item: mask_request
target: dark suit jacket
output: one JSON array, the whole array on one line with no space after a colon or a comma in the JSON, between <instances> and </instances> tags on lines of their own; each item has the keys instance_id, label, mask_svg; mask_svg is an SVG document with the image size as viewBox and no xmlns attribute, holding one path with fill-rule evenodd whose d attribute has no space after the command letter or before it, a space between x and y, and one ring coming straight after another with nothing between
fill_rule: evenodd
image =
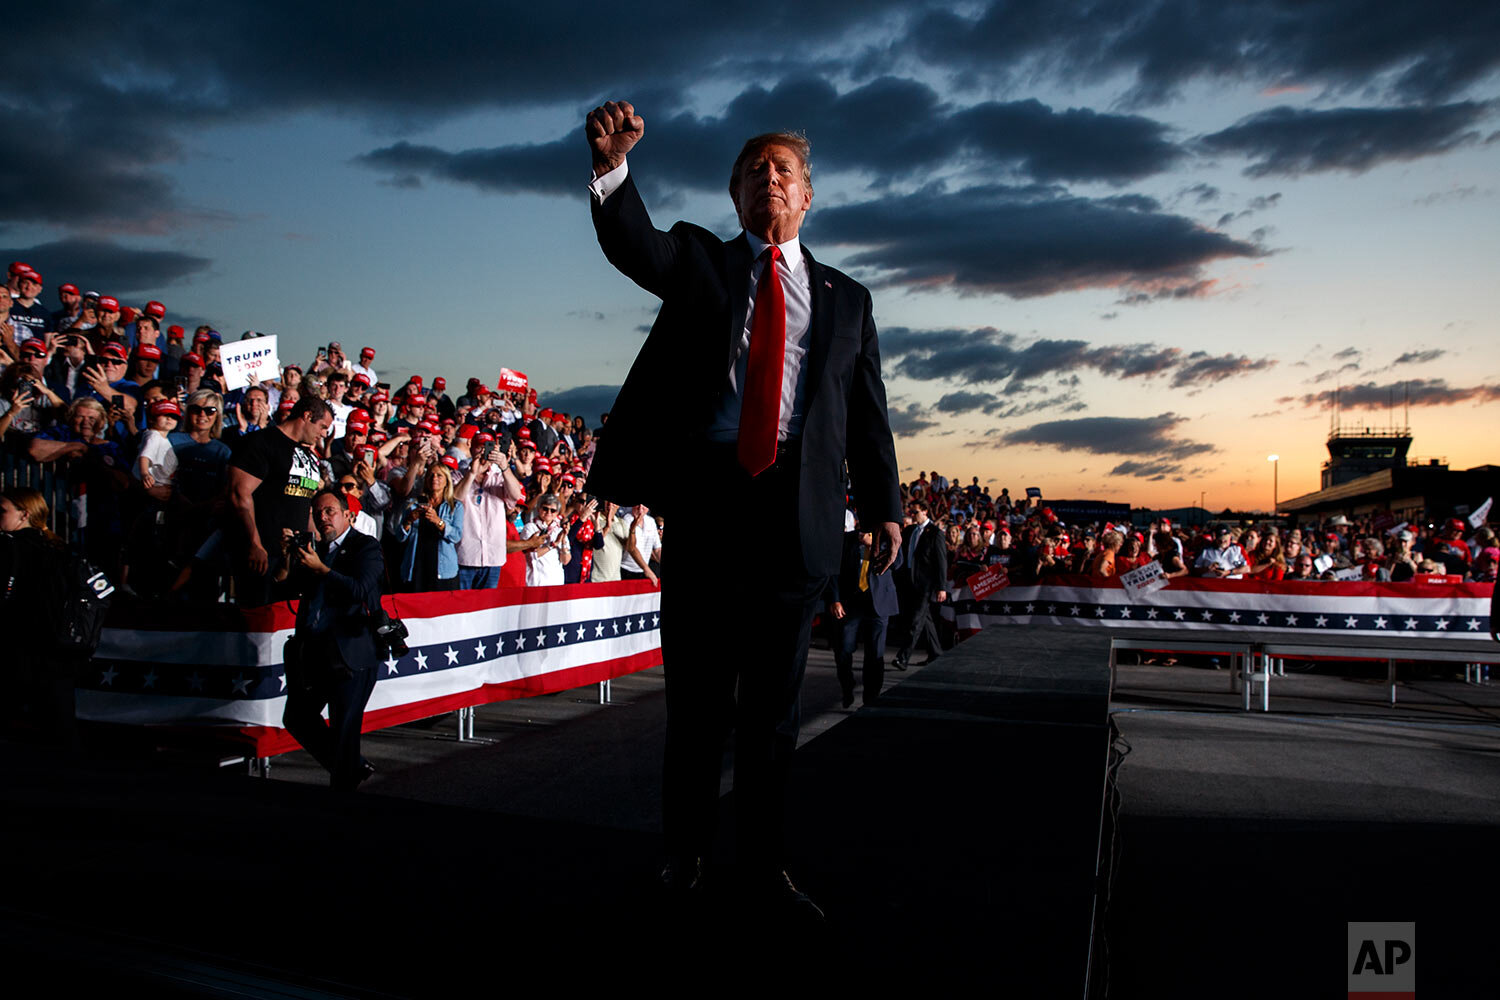
<instances>
[{"instance_id":1,"label":"dark suit jacket","mask_svg":"<svg viewBox=\"0 0 1500 1000\"><path fill-rule=\"evenodd\" d=\"M907 556L908 571L904 576L914 593L930 595L937 591L947 589L947 553L942 531L933 520L929 520L918 539L915 549L911 546L911 538L915 531L916 525L909 526L904 534L902 547Z\"/></svg>"},{"instance_id":2,"label":"dark suit jacket","mask_svg":"<svg viewBox=\"0 0 1500 1000\"><path fill-rule=\"evenodd\" d=\"M608 433L601 438L589 475L590 492L624 505L642 502L670 517L672 499L699 497L697 470L690 461L643 462L648 453L675 457L703 443L727 382L747 312L751 255L745 235L726 242L703 228L679 221L668 233L655 229L632 179L592 211L604 254L618 269L664 301L658 317L610 411ZM838 573L846 491L854 494L867 527L900 519L898 479L869 292L847 276L817 262L804 250L810 280L812 312L808 352L804 359L806 401L798 503L805 572L814 577ZM682 419L662 420L667 407Z\"/></svg>"},{"instance_id":3,"label":"dark suit jacket","mask_svg":"<svg viewBox=\"0 0 1500 1000\"><path fill-rule=\"evenodd\" d=\"M302 596L298 606L296 636L305 639L331 634L345 663L355 670L375 670L378 659L377 647L371 629L371 615L379 609L384 571L380 545L375 539L351 529L332 558L329 574L320 576L299 569L296 583Z\"/></svg>"},{"instance_id":4,"label":"dark suit jacket","mask_svg":"<svg viewBox=\"0 0 1500 1000\"><path fill-rule=\"evenodd\" d=\"M840 572L830 579L826 600L844 604L848 614L858 616L874 615L885 619L900 613L894 575L903 567L906 554L903 547L891 569L883 574L876 574L872 568L868 576L868 591L859 591L859 578L863 555L858 532L847 532L844 536L842 548L843 553Z\"/></svg>"}]
</instances>

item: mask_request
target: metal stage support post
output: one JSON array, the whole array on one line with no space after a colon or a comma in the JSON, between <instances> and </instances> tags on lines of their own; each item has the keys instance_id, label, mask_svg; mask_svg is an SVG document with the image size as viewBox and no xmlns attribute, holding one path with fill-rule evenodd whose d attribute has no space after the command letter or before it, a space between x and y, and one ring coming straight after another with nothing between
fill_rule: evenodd
<instances>
[{"instance_id":1,"label":"metal stage support post","mask_svg":"<svg viewBox=\"0 0 1500 1000\"><path fill-rule=\"evenodd\" d=\"M606 679L599 682L598 687L598 692L599 704L604 705L611 703L611 679Z\"/></svg>"},{"instance_id":2,"label":"metal stage support post","mask_svg":"<svg viewBox=\"0 0 1500 1000\"><path fill-rule=\"evenodd\" d=\"M470 706L467 711L468 715L467 738L472 741L474 737L476 710L476 706Z\"/></svg>"}]
</instances>

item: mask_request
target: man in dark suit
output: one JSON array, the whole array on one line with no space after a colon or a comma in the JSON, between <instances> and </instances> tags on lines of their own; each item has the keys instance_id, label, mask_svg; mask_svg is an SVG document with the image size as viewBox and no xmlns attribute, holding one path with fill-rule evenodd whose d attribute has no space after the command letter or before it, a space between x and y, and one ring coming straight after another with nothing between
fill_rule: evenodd
<instances>
[{"instance_id":1,"label":"man in dark suit","mask_svg":"<svg viewBox=\"0 0 1500 1000\"><path fill-rule=\"evenodd\" d=\"M371 617L380 607L383 562L378 541L352 529L352 518L343 492L324 488L313 497L313 517L322 541L298 547L290 529L285 535L288 558L284 561L300 594L295 633L286 646L287 699L283 719L284 727L330 772L333 789L350 792L375 771L359 753L363 712L377 679L378 654ZM326 725L321 715L325 705L330 715Z\"/></svg>"},{"instance_id":2,"label":"man in dark suit","mask_svg":"<svg viewBox=\"0 0 1500 1000\"><path fill-rule=\"evenodd\" d=\"M897 670L905 670L912 652L925 635L929 648L929 656L925 663L937 658L941 652L940 640L931 615L931 601L946 601L947 569L946 545L938 525L930 519L928 502L922 498L913 502L916 513L916 522L907 529L902 546L906 554L906 571L900 574L901 602L907 617L906 633L893 663Z\"/></svg>"},{"instance_id":3,"label":"man in dark suit","mask_svg":"<svg viewBox=\"0 0 1500 1000\"><path fill-rule=\"evenodd\" d=\"M822 915L790 882L781 866L785 785L799 726L798 701L814 611L829 578L839 570L845 496L852 492L881 546L875 572L888 570L899 545L899 491L870 296L861 285L814 260L797 238L813 194L805 138L783 132L749 140L731 171L729 190L745 232L728 242L685 222L664 233L653 226L624 160L645 126L630 104L609 102L587 115L586 132L593 157L593 218L601 246L611 263L664 303L618 396L591 468L590 491L624 506L643 503L666 517L674 539L662 614L668 724L663 796L663 823L668 861L662 879L672 889L696 885L713 842L722 754L730 730L735 732L735 792L740 874L753 898L806 915ZM744 532L723 516L726 505L754 513L756 545L747 551L738 543ZM662 454L694 455L694 462L655 461ZM670 407L680 418L664 425L662 407Z\"/></svg>"},{"instance_id":4,"label":"man in dark suit","mask_svg":"<svg viewBox=\"0 0 1500 1000\"><path fill-rule=\"evenodd\" d=\"M845 532L841 571L830 580L828 597L831 612L838 624L834 652L837 672L841 687L844 707L852 707L854 695L853 658L860 641L865 642L862 675L864 705L878 704L883 685L885 644L889 617L898 613L899 605L893 574L901 569L904 552L899 554L892 573L879 574L872 571L876 554L871 532Z\"/></svg>"}]
</instances>

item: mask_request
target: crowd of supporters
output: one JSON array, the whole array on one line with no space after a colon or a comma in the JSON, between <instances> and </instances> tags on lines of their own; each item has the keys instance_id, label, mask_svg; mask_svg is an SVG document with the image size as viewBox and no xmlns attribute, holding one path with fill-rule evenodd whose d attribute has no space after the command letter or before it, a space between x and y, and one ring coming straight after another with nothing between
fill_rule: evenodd
<instances>
[{"instance_id":1,"label":"crowd of supporters","mask_svg":"<svg viewBox=\"0 0 1500 1000\"><path fill-rule=\"evenodd\" d=\"M473 377L451 395L445 377L382 377L371 346L351 358L337 341L319 349L307 365L287 364L276 379L228 391L219 357L222 337L205 325L188 334L157 300L132 309L114 297L59 284L56 310L41 305L42 275L16 261L0 294L0 429L5 449L17 460L65 466L76 549L131 593L153 597L264 603L277 597L276 575L318 489L332 486L347 497L358 529L382 540L392 590L424 591L659 578L662 525L645 507L622 511L588 496L586 483L597 440L608 426L541 406L535 390L490 386ZM1206 575L1250 578L1407 580L1424 573L1494 581L1498 553L1494 533L1459 521L1334 518L1314 526L1226 525L1202 532L1160 520L1148 526L1063 523L1043 502L923 473L902 489L909 508L924 500L945 541L951 590L979 568L1002 563L1016 584L1065 573L1113 577L1156 559L1169 576Z\"/></svg>"},{"instance_id":2,"label":"crowd of supporters","mask_svg":"<svg viewBox=\"0 0 1500 1000\"><path fill-rule=\"evenodd\" d=\"M1422 576L1439 576L1465 581L1494 582L1500 558L1495 532L1486 524L1474 529L1463 519L1397 521L1389 511L1352 520L1343 515L1289 527L1274 522L1228 524L1196 529L1161 518L1141 527L1106 522L1066 523L1038 498L1013 500L1007 489L994 496L973 477L967 486L924 471L902 490L908 505L924 498L945 539L952 590L984 566L1004 565L1011 583L1030 584L1061 574L1113 577L1156 561L1168 577L1201 576L1264 580L1357 580L1403 582Z\"/></svg>"},{"instance_id":3,"label":"crowd of supporters","mask_svg":"<svg viewBox=\"0 0 1500 1000\"><path fill-rule=\"evenodd\" d=\"M359 529L382 541L391 590L419 591L659 578L662 527L645 507L622 510L587 497L586 480L602 425L540 405L534 389L490 387L475 377L451 395L445 378L411 374L395 382L378 373L374 347L349 357L337 341L319 349L307 365L287 364L277 378L229 391L219 356L223 337L207 325L188 334L156 300L134 309L114 298L61 283L55 311L40 306L43 277L23 262L15 262L0 295L0 433L10 459L65 470L74 548L118 583L121 592L142 597L264 603L276 599L287 550L307 528L311 497L324 486L344 493Z\"/></svg>"}]
</instances>

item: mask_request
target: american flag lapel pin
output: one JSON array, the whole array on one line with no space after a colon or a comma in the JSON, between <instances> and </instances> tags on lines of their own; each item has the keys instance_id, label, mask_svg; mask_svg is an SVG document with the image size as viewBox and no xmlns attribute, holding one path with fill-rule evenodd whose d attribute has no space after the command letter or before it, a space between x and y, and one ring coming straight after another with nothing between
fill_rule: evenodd
<instances>
[{"instance_id":1,"label":"american flag lapel pin","mask_svg":"<svg viewBox=\"0 0 1500 1000\"><path fill-rule=\"evenodd\" d=\"M833 287L831 281L824 280L825 287L831 290Z\"/></svg>"}]
</instances>

